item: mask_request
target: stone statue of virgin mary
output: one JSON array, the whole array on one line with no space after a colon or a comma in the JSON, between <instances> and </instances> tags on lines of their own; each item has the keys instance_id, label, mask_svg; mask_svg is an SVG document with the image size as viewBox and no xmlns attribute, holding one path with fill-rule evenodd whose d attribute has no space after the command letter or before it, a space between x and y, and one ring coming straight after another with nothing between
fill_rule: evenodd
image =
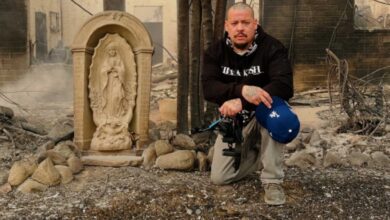
<instances>
[{"instance_id":1,"label":"stone statue of virgin mary","mask_svg":"<svg viewBox=\"0 0 390 220\"><path fill-rule=\"evenodd\" d=\"M130 46L124 39L117 34L108 34L100 40L98 45L95 49L90 68L89 81L89 95L91 106L93 113L93 120L97 128L93 136L91 144L91 150L104 151L113 151L130 149L132 144L131 138L128 130L128 126L132 118L136 94L136 78L137 80L136 65L134 59L134 55Z\"/></svg>"}]
</instances>

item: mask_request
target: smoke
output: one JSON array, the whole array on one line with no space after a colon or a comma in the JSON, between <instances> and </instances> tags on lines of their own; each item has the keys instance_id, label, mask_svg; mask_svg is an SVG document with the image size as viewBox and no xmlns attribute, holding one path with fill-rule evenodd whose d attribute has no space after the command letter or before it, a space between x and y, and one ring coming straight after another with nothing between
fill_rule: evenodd
<instances>
[{"instance_id":1,"label":"smoke","mask_svg":"<svg viewBox=\"0 0 390 220\"><path fill-rule=\"evenodd\" d=\"M38 109L58 105L68 106L72 107L73 103L73 83L72 66L65 64L41 64L37 65L32 65L26 73L22 74L22 77L18 80L9 82L0 88L2 95L0 98L0 105L10 107L15 110L21 110L21 108L28 109Z\"/></svg>"}]
</instances>

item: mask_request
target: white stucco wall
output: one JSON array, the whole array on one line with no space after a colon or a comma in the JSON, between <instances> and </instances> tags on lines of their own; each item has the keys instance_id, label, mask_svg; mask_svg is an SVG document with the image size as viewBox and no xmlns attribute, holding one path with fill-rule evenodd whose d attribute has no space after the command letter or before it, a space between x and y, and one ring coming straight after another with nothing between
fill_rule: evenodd
<instances>
[{"instance_id":1,"label":"white stucco wall","mask_svg":"<svg viewBox=\"0 0 390 220\"><path fill-rule=\"evenodd\" d=\"M143 17L149 17L147 16L139 16L140 14L136 12L137 7L144 6L158 7L162 7L163 36L163 45L176 59L177 53L177 7L176 0L152 0L134 1L126 0L126 11L131 14L135 15L137 17L143 22ZM163 50L163 63L169 58L169 55Z\"/></svg>"},{"instance_id":2,"label":"white stucco wall","mask_svg":"<svg viewBox=\"0 0 390 220\"><path fill-rule=\"evenodd\" d=\"M75 4L70 0L60 0L62 3L62 9L63 39L64 45L70 47L72 44L75 36L85 22L93 16L91 15ZM77 0L76 2L92 14L96 14L103 11L103 0Z\"/></svg>"},{"instance_id":3,"label":"white stucco wall","mask_svg":"<svg viewBox=\"0 0 390 220\"><path fill-rule=\"evenodd\" d=\"M47 36L48 52L52 48L56 46L61 38L61 32L59 31L52 31L50 28L50 12L55 12L59 14L60 10L59 0L54 0L49 1L45 0L34 0L32 1L28 1L28 37L31 43L34 45L36 41L36 36L35 29L36 31L35 17L35 13L37 12L41 12L45 14L46 14L46 24ZM33 55L35 56L35 51L34 49Z\"/></svg>"}]
</instances>

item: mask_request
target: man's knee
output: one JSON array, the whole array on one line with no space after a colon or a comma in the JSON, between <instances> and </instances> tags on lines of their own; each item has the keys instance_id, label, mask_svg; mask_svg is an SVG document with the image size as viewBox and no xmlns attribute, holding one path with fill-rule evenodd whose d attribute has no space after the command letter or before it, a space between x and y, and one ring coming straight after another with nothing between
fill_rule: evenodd
<instances>
[{"instance_id":1,"label":"man's knee","mask_svg":"<svg viewBox=\"0 0 390 220\"><path fill-rule=\"evenodd\" d=\"M225 176L220 174L218 174L211 172L211 174L210 178L212 183L218 185L225 185L230 183L229 179Z\"/></svg>"}]
</instances>

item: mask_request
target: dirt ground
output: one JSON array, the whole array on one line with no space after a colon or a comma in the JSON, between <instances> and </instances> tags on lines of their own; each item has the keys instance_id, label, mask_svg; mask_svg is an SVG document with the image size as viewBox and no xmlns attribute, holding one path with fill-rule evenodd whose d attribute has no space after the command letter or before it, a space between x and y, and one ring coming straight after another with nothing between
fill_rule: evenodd
<instances>
[{"instance_id":1,"label":"dirt ground","mask_svg":"<svg viewBox=\"0 0 390 220\"><path fill-rule=\"evenodd\" d=\"M150 170L133 167L126 167L116 168L87 166L70 184L51 187L43 192L28 194L23 194L14 190L0 197L0 219L390 219L390 178L389 171L384 169L335 167L331 168L312 168L304 170L297 168L286 168L284 187L288 196L287 203L281 206L270 206L264 203L262 186L256 173L239 182L224 186L217 186L210 183L209 172L196 171L188 172L166 171L155 168ZM69 113L70 108L55 108L41 109L29 116L45 125L43 118L49 119L46 124L58 117L62 117ZM295 110L302 116L302 124L316 124L323 123L315 113L324 108L300 107ZM27 155L33 153L34 149L26 149L18 153ZM9 165L2 160L2 166ZM55 109L63 114L56 113ZM153 116L157 121L159 117Z\"/></svg>"},{"instance_id":2,"label":"dirt ground","mask_svg":"<svg viewBox=\"0 0 390 220\"><path fill-rule=\"evenodd\" d=\"M127 167L118 168L88 167L83 173L77 176L76 180L67 185L53 187L42 193L24 195L13 192L8 194L0 199L1 219L388 219L390 215L389 205L389 176L385 172L368 170L338 169L316 170L301 171L297 169L288 169L284 185L288 197L287 204L280 206L267 206L262 199L262 188L256 174L234 184L225 186L215 186L209 182L209 173L164 171L158 170L146 171L139 168Z\"/></svg>"}]
</instances>

